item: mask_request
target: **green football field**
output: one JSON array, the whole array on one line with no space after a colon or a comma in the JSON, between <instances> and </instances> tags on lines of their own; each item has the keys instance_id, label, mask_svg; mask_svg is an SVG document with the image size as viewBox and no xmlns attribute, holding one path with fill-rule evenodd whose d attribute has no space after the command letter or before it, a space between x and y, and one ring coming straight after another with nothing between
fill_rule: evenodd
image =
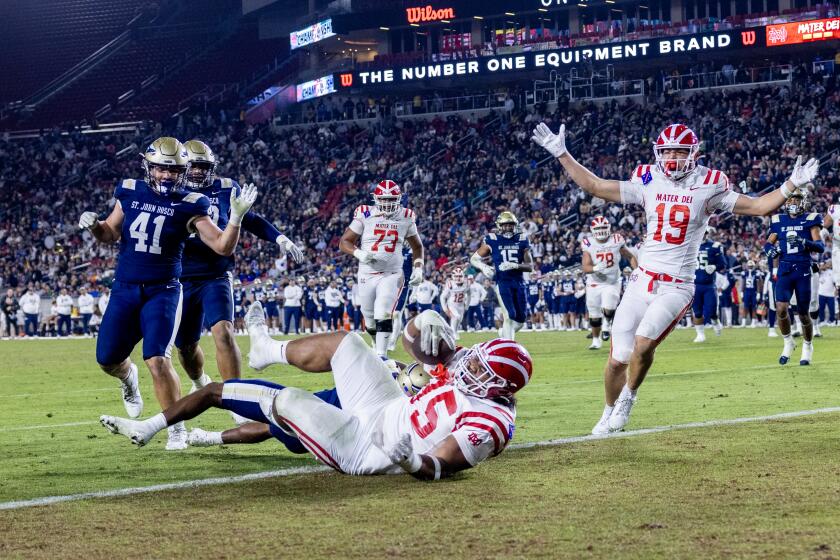
<instances>
[{"instance_id":1,"label":"green football field","mask_svg":"<svg viewBox=\"0 0 840 560\"><path fill-rule=\"evenodd\" d=\"M768 339L765 329L736 329L696 346L693 330L676 330L660 349L625 434L604 439L585 438L604 406L601 374L608 350L589 351L583 333L521 333L535 361L534 379L520 395L515 445L500 456L445 482L424 484L407 476L355 478L328 472L307 456L290 455L277 443L165 452L165 432L140 450L99 426L99 414L124 414L117 383L97 370L93 340L0 341L0 558L401 558L444 555L454 558L833 558L840 556L840 408L840 329L827 329L815 343L814 366L777 365L782 339ZM330 386L330 375L300 373L287 368L271 368L260 375L270 380L313 390ZM233 425L225 412L213 410L188 425L222 430ZM140 366L146 417L158 411L147 370ZM210 375L215 373L212 341L203 339ZM490 335L467 335L468 343ZM239 338L245 355L248 338ZM75 496L98 491L102 496Z\"/></svg>"}]
</instances>

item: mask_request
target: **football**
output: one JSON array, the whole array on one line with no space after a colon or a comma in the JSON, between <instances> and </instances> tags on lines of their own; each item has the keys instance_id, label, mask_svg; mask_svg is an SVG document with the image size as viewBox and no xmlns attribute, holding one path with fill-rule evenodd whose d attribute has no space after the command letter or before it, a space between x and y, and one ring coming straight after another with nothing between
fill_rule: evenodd
<instances>
[{"instance_id":1,"label":"football","mask_svg":"<svg viewBox=\"0 0 840 560\"><path fill-rule=\"evenodd\" d=\"M421 338L418 332L411 343L406 337L402 337L405 350L418 361L424 364L434 366L440 363L446 364L454 354L456 349L452 347L443 340L440 341L437 356L423 352L421 348ZM413 330L413 320L411 326Z\"/></svg>"},{"instance_id":2,"label":"football","mask_svg":"<svg viewBox=\"0 0 840 560\"><path fill-rule=\"evenodd\" d=\"M397 377L397 381L400 386L406 395L410 397L416 395L431 380L431 376L425 371L422 364L418 362L414 362L402 370Z\"/></svg>"}]
</instances>

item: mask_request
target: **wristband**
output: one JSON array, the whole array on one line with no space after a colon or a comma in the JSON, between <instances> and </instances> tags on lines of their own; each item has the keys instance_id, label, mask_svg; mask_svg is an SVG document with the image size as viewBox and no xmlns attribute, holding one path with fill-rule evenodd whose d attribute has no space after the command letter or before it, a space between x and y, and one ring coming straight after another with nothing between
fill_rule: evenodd
<instances>
[{"instance_id":1,"label":"wristband","mask_svg":"<svg viewBox=\"0 0 840 560\"><path fill-rule=\"evenodd\" d=\"M786 200L790 198L796 191L796 186L795 188L791 190L787 188L787 184L789 180L784 183L783 184L780 188L781 193L785 199Z\"/></svg>"},{"instance_id":2,"label":"wristband","mask_svg":"<svg viewBox=\"0 0 840 560\"><path fill-rule=\"evenodd\" d=\"M434 467L434 481L440 480L442 471L441 464L439 460L436 456L432 455L433 456L429 456L433 463Z\"/></svg>"},{"instance_id":3,"label":"wristband","mask_svg":"<svg viewBox=\"0 0 840 560\"><path fill-rule=\"evenodd\" d=\"M419 259L415 259L413 262L414 267L418 267L418 266L422 267L424 263L423 259L421 258L417 258Z\"/></svg>"},{"instance_id":4,"label":"wristband","mask_svg":"<svg viewBox=\"0 0 840 560\"><path fill-rule=\"evenodd\" d=\"M231 212L230 218L228 222L228 223L237 227L241 227L241 224L243 217L237 214L238 213Z\"/></svg>"}]
</instances>

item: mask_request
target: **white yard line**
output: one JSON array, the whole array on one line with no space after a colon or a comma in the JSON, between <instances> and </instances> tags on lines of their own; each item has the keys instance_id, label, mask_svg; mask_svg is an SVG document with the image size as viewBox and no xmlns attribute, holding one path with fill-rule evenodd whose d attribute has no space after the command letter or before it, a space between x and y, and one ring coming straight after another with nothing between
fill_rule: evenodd
<instances>
[{"instance_id":1,"label":"white yard line","mask_svg":"<svg viewBox=\"0 0 840 560\"><path fill-rule=\"evenodd\" d=\"M40 429L47 429L69 427L99 424L97 421L82 421L78 422L55 424L24 426L4 428L0 428L0 433L19 431L35 430Z\"/></svg>"},{"instance_id":2,"label":"white yard line","mask_svg":"<svg viewBox=\"0 0 840 560\"><path fill-rule=\"evenodd\" d=\"M30 393L8 394L4 395L0 393L0 399L7 398L20 398L37 397L49 395L85 394L111 391L115 393L119 390L119 386L115 384L115 386L108 388L61 391L50 392Z\"/></svg>"},{"instance_id":3,"label":"white yard line","mask_svg":"<svg viewBox=\"0 0 840 560\"><path fill-rule=\"evenodd\" d=\"M4 502L0 502L0 510L9 510L89 499L118 497L164 491L230 484L248 481L296 475L329 472L331 468L324 466L306 466L267 471L235 476L203 479L156 485L65 495L51 496L27 500ZM606 439L624 438L692 428L704 428L802 417L819 414L840 412L840 407L825 408L790 412L771 415L707 421L649 428L596 436L590 435L578 436L528 443L514 444L508 447L513 450L547 446L553 446Z\"/></svg>"}]
</instances>

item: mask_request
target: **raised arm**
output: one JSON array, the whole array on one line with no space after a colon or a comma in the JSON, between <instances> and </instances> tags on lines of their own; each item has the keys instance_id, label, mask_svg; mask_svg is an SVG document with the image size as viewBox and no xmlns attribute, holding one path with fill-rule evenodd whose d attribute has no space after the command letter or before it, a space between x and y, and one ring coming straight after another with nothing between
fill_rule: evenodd
<instances>
[{"instance_id":1,"label":"raised arm","mask_svg":"<svg viewBox=\"0 0 840 560\"><path fill-rule=\"evenodd\" d=\"M819 161L813 157L804 165L800 164L803 157L799 156L796 161L791 176L781 187L759 197L751 197L740 194L733 208L733 213L750 216L766 216L771 214L775 211L802 186L807 184L815 178L819 169Z\"/></svg>"},{"instance_id":2,"label":"raised arm","mask_svg":"<svg viewBox=\"0 0 840 560\"><path fill-rule=\"evenodd\" d=\"M257 190L253 183L244 186L239 196L235 191L231 192L230 206L231 210L230 218L224 231L220 230L207 215L196 218L192 223L204 243L218 254L226 256L232 255L239 239L242 220L256 200Z\"/></svg>"},{"instance_id":3,"label":"raised arm","mask_svg":"<svg viewBox=\"0 0 840 560\"><path fill-rule=\"evenodd\" d=\"M571 179L585 191L590 194L608 201L621 203L621 197L620 182L616 180L607 180L600 178L575 160L567 150L565 144L565 124L561 125L558 134L554 134L545 123L540 123L533 131L532 141L541 146L558 159Z\"/></svg>"}]
</instances>

